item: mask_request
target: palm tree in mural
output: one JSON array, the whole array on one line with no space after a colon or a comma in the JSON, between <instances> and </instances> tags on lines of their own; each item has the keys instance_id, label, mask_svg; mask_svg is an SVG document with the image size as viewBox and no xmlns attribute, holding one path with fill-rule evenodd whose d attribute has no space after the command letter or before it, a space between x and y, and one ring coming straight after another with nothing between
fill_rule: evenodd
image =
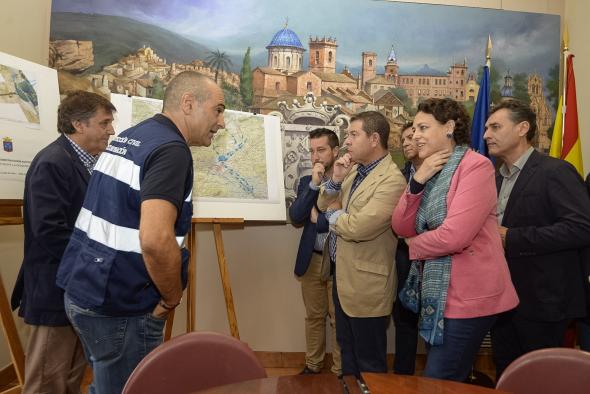
<instances>
[{"instance_id":1,"label":"palm tree in mural","mask_svg":"<svg viewBox=\"0 0 590 394\"><path fill-rule=\"evenodd\" d=\"M232 62L226 53L221 51L217 49L218 50L209 52L206 58L206 65L211 68L215 70L215 83L218 79L218 75L220 71L228 71L230 66L232 65Z\"/></svg>"}]
</instances>

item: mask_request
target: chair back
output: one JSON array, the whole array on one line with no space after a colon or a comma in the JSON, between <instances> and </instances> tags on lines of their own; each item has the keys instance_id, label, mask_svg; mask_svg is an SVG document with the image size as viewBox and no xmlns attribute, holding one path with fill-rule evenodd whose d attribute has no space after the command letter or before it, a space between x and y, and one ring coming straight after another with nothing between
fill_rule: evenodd
<instances>
[{"instance_id":1,"label":"chair back","mask_svg":"<svg viewBox=\"0 0 590 394\"><path fill-rule=\"evenodd\" d=\"M253 352L246 344L232 337L212 332L191 332L171 339L159 346L147 355L137 366L129 378L123 390L123 394L131 394L172 393L179 394L188 393L213 387L242 381L267 377L266 373Z\"/></svg>"},{"instance_id":2,"label":"chair back","mask_svg":"<svg viewBox=\"0 0 590 394\"><path fill-rule=\"evenodd\" d=\"M533 351L518 358L509 365L499 379L496 388L515 394L561 394L565 393L572 394L585 394L590 392L590 353L575 349L567 348L550 348Z\"/></svg>"}]
</instances>

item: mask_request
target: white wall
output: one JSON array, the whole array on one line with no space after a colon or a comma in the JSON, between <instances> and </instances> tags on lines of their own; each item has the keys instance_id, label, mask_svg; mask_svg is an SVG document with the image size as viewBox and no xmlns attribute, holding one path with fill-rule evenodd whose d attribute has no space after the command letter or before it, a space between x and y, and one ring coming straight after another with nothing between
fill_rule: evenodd
<instances>
[{"instance_id":1,"label":"white wall","mask_svg":"<svg viewBox=\"0 0 590 394\"><path fill-rule=\"evenodd\" d=\"M226 229L223 233L238 322L242 339L250 344L255 350L272 351L304 351L304 312L299 285L292 273L296 250L301 230L282 224L248 225L243 228ZM560 14L568 22L571 40L570 47L576 54L576 61L579 115L582 134L589 120L583 109L590 106L589 74L583 71L590 69L590 55L588 45L583 43L589 33L586 18L590 13L590 6L586 1L558 0L554 1L516 0L510 1L482 0L478 1L427 1L438 4L479 6L489 8ZM45 65L48 53L50 0L2 0L2 12L0 16L0 50ZM229 333L222 290L217 265L212 230L207 225L200 225L197 234L197 288L196 325L198 330L211 330ZM22 258L22 226L0 227L0 270L7 288L11 293ZM177 312L175 323L175 334L183 332L185 327L185 310L183 305ZM4 341L0 338L0 368L9 362L9 356ZM583 141L584 156L590 171L590 136ZM22 322L17 318L18 327L23 328ZM24 337L26 330L20 329ZM394 350L390 340L390 351Z\"/></svg>"},{"instance_id":2,"label":"white wall","mask_svg":"<svg viewBox=\"0 0 590 394\"><path fill-rule=\"evenodd\" d=\"M0 51L8 53L46 66L48 57L49 19L51 4L51 0L2 0L0 16ZM10 297L23 256L23 226L0 226L0 273ZM4 338L0 335L0 370L11 361ZM16 318L16 313L15 318L18 329L24 344L27 333L25 326L20 318Z\"/></svg>"}]
</instances>

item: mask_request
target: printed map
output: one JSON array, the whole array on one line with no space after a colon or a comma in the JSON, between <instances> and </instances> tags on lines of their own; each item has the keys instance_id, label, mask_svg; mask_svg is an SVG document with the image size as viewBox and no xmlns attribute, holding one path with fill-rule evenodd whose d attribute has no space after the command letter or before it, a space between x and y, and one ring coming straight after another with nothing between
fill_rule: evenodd
<instances>
[{"instance_id":1,"label":"printed map","mask_svg":"<svg viewBox=\"0 0 590 394\"><path fill-rule=\"evenodd\" d=\"M196 197L207 198L268 199L267 173L265 140L264 117L227 110L225 114L226 128L218 131L210 147L191 147L195 168L195 177L193 193Z\"/></svg>"},{"instance_id":2,"label":"printed map","mask_svg":"<svg viewBox=\"0 0 590 394\"><path fill-rule=\"evenodd\" d=\"M264 117L230 110L225 110L224 115L226 128L218 131L210 147L191 147L194 164L194 181L193 198L219 198L255 200L262 200L269 199L265 142ZM134 125L160 112L162 107L162 100L133 97L131 118Z\"/></svg>"},{"instance_id":3,"label":"printed map","mask_svg":"<svg viewBox=\"0 0 590 394\"><path fill-rule=\"evenodd\" d=\"M135 125L146 119L150 118L156 114L161 112L163 103L161 100L153 100L142 98L133 97L132 102L132 122L131 126Z\"/></svg>"}]
</instances>

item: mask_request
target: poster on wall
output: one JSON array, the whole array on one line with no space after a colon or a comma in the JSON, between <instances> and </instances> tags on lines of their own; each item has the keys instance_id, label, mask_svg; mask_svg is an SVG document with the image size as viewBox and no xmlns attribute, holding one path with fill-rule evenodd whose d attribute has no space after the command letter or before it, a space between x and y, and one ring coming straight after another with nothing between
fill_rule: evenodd
<instances>
[{"instance_id":1,"label":"poster on wall","mask_svg":"<svg viewBox=\"0 0 590 394\"><path fill-rule=\"evenodd\" d=\"M56 70L46 67L0 52L0 137L2 141L2 149L0 153L0 199L21 199L23 193L25 176L29 166L36 153L58 137L57 128L57 108L59 104L59 94Z\"/></svg>"},{"instance_id":2,"label":"poster on wall","mask_svg":"<svg viewBox=\"0 0 590 394\"><path fill-rule=\"evenodd\" d=\"M195 202L194 217L241 218L248 220L286 220L281 153L281 143L279 118L266 115L256 115L242 111L226 110L224 114L226 128L218 131L210 147L191 147L194 167L194 177L193 200ZM162 107L162 100L113 94L111 100L118 110L114 124L117 134L126 129L160 112Z\"/></svg>"}]
</instances>

